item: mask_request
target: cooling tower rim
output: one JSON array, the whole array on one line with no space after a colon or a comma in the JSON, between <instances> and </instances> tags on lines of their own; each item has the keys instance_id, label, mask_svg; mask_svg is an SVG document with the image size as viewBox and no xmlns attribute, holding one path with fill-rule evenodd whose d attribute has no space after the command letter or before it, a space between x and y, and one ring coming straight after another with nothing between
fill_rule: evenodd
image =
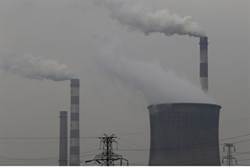
<instances>
[{"instance_id":1,"label":"cooling tower rim","mask_svg":"<svg viewBox=\"0 0 250 168\"><path fill-rule=\"evenodd\" d=\"M149 109L155 106L177 106L181 105L192 106L204 106L215 107L221 109L221 106L217 104L207 103L161 103L157 104L152 104L147 107Z\"/></svg>"}]
</instances>

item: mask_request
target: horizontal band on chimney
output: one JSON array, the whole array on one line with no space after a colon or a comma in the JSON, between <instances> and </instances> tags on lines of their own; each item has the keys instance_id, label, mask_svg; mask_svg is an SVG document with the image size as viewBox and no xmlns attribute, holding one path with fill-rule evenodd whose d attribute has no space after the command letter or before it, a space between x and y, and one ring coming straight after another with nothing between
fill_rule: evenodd
<instances>
[{"instance_id":1,"label":"horizontal band on chimney","mask_svg":"<svg viewBox=\"0 0 250 168\"><path fill-rule=\"evenodd\" d=\"M72 146L70 147L71 155L76 155L80 153L79 148L79 146Z\"/></svg>"},{"instance_id":2,"label":"horizontal band on chimney","mask_svg":"<svg viewBox=\"0 0 250 168\"><path fill-rule=\"evenodd\" d=\"M71 96L71 104L79 104L79 96Z\"/></svg>"},{"instance_id":3,"label":"horizontal band on chimney","mask_svg":"<svg viewBox=\"0 0 250 168\"><path fill-rule=\"evenodd\" d=\"M70 132L71 136L71 139L74 137L78 138L79 136L79 129L74 129L72 130L71 128Z\"/></svg>"},{"instance_id":4,"label":"horizontal band on chimney","mask_svg":"<svg viewBox=\"0 0 250 168\"><path fill-rule=\"evenodd\" d=\"M200 77L208 77L208 63L200 63Z\"/></svg>"},{"instance_id":5,"label":"horizontal band on chimney","mask_svg":"<svg viewBox=\"0 0 250 168\"><path fill-rule=\"evenodd\" d=\"M72 112L71 115L71 120L79 120L79 113L77 112Z\"/></svg>"},{"instance_id":6,"label":"horizontal band on chimney","mask_svg":"<svg viewBox=\"0 0 250 168\"><path fill-rule=\"evenodd\" d=\"M80 86L80 82L79 79L71 79L71 87L79 87Z\"/></svg>"}]
</instances>

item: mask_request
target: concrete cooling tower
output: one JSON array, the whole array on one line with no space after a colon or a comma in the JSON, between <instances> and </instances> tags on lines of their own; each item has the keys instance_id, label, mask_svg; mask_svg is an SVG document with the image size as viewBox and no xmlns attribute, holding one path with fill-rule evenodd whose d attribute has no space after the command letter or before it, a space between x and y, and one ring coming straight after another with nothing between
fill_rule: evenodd
<instances>
[{"instance_id":1,"label":"concrete cooling tower","mask_svg":"<svg viewBox=\"0 0 250 168\"><path fill-rule=\"evenodd\" d=\"M148 107L150 115L150 122L151 136L149 165L160 165L164 166L169 165L220 165L219 144L218 136L219 120L219 112L221 107L217 105L209 104L185 103L175 103L171 104L162 104L152 105Z\"/></svg>"}]
</instances>

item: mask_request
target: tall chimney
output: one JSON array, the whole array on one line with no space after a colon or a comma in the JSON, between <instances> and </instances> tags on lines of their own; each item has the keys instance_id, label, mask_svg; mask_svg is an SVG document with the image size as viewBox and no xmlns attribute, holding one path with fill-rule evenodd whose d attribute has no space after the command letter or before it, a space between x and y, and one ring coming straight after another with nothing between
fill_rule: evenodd
<instances>
[{"instance_id":1,"label":"tall chimney","mask_svg":"<svg viewBox=\"0 0 250 168\"><path fill-rule=\"evenodd\" d=\"M70 165L75 166L79 166L80 164L80 143L79 139L80 135L79 130L79 93L80 83L79 79L71 79L71 114L70 121L71 119L70 130Z\"/></svg>"},{"instance_id":2,"label":"tall chimney","mask_svg":"<svg viewBox=\"0 0 250 168\"><path fill-rule=\"evenodd\" d=\"M207 92L208 90L208 38L206 37L201 37L200 40L200 79L201 87L203 90L203 91Z\"/></svg>"},{"instance_id":3,"label":"tall chimney","mask_svg":"<svg viewBox=\"0 0 250 168\"><path fill-rule=\"evenodd\" d=\"M68 164L68 112L66 111L61 111L60 114L60 136L59 153L59 166L67 166Z\"/></svg>"}]
</instances>

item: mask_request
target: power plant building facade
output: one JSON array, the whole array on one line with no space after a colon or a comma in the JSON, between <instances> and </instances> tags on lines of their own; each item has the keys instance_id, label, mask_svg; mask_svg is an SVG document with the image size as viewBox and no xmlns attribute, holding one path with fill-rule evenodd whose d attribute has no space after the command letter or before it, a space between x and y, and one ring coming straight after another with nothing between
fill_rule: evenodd
<instances>
[{"instance_id":1,"label":"power plant building facade","mask_svg":"<svg viewBox=\"0 0 250 168\"><path fill-rule=\"evenodd\" d=\"M162 104L152 105L148 107L150 115L150 122L151 136L149 165L156 165L160 166L173 165L220 165L219 144L218 134L219 126L219 112L221 107L217 105L209 104L185 103L175 103L171 104Z\"/></svg>"}]
</instances>

